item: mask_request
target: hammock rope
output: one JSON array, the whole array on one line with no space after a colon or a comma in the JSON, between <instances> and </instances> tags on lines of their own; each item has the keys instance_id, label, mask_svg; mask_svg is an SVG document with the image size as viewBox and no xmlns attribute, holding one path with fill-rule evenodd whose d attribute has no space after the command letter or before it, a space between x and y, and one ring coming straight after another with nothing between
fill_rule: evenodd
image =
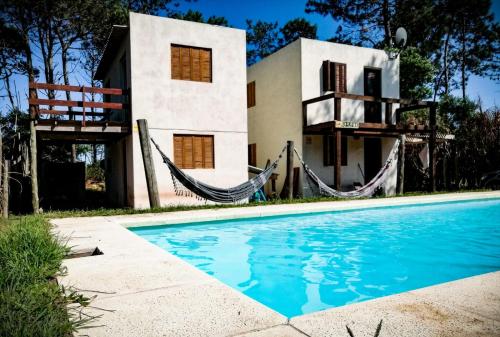
<instances>
[{"instance_id":1,"label":"hammock rope","mask_svg":"<svg viewBox=\"0 0 500 337\"><path fill-rule=\"evenodd\" d=\"M212 186L204 183L196 179L185 173L174 164L163 152L153 138L150 139L160 154L164 162L168 167L170 171L175 191L177 195L190 196L194 194L200 199L210 200L215 202L226 203L232 203L246 199L250 197L256 192L261 189L271 176L274 170L277 168L279 160L281 159L286 148L285 146L275 161L268 167L259 174L247 181L237 186L225 189ZM185 187L188 190L182 190L181 185Z\"/></svg>"},{"instance_id":2,"label":"hammock rope","mask_svg":"<svg viewBox=\"0 0 500 337\"><path fill-rule=\"evenodd\" d=\"M307 176L314 185L319 188L319 193L323 195L344 198L352 198L372 196L378 188L384 183L390 168L397 154L399 145L399 140L397 140L391 150L385 163L376 175L368 183L356 190L345 192L336 190L330 187L319 178L307 165L302 159L299 153L294 149L297 156L302 165Z\"/></svg>"}]
</instances>

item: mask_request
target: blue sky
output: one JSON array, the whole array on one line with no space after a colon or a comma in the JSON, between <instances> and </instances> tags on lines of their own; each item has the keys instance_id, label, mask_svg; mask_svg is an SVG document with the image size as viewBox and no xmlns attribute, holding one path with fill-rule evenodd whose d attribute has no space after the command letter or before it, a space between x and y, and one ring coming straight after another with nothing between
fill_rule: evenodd
<instances>
[{"instance_id":1,"label":"blue sky","mask_svg":"<svg viewBox=\"0 0 500 337\"><path fill-rule=\"evenodd\" d=\"M289 20L299 17L303 17L318 25L318 39L328 39L334 35L337 25L331 17L325 17L315 14L306 14L304 10L307 0L262 0L244 1L222 0L199 0L196 2L183 4L180 8L182 10L192 9L202 12L206 18L213 15L226 17L231 25L238 28L246 29L246 19L269 21L278 21L280 26ZM466 91L468 96L475 100L480 96L485 108L500 104L500 84L487 78L483 78L475 76L471 76ZM496 22L500 17L500 0L492 0L492 10L495 15ZM456 90L454 94L461 96L461 90Z\"/></svg>"},{"instance_id":2,"label":"blue sky","mask_svg":"<svg viewBox=\"0 0 500 337\"><path fill-rule=\"evenodd\" d=\"M203 13L206 18L213 15L226 17L230 24L236 28L246 29L246 19L269 21L278 21L280 26L289 20L299 17L303 17L318 25L318 37L321 39L326 39L334 35L337 25L330 17L325 17L315 14L306 14L304 10L307 0L254 0L250 1L226 0L197 0L197 1L186 3L182 3L179 9L184 12L190 9L197 10ZM468 82L467 93L472 99L476 99L480 96L483 102L483 107L487 108L496 105L500 105L500 84L486 78L480 78L473 75ZM16 76L15 81L21 96L21 101L24 102L27 95L27 83L24 77ZM86 84L88 78L80 72L73 75L71 79L72 84ZM497 22L500 17L500 0L493 0L493 10ZM7 99L0 99L0 112L5 110L3 105L7 104ZM461 95L461 90L456 90L455 95ZM35 58L35 62L40 62L40 59ZM44 82L43 76L38 81ZM21 107L27 107L23 103Z\"/></svg>"}]
</instances>

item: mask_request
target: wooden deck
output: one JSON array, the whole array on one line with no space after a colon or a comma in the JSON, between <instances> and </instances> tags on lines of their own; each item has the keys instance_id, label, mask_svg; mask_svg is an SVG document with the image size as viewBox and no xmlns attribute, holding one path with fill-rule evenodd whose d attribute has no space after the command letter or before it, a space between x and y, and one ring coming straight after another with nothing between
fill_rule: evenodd
<instances>
[{"instance_id":1,"label":"wooden deck","mask_svg":"<svg viewBox=\"0 0 500 337\"><path fill-rule=\"evenodd\" d=\"M435 155L437 127L436 126L436 118L437 102L392 98L377 97L345 93L343 92L335 92L302 101L303 123L303 134L308 135L333 135L335 138L335 143L334 184L336 189L340 190L341 174L341 139L342 135L348 135L370 137L400 137L403 149L406 134L421 134L428 135L429 153L430 151L429 162L430 190L435 191L435 169L436 160ZM380 112L385 115L385 123L360 123L352 121L346 121L342 119L342 100L346 99L367 102L385 103L385 111ZM326 122L312 124L308 124L308 105L332 99L334 100L334 120ZM404 125L401 121L401 115L403 112L416 110L418 109L429 109L428 125ZM405 161L402 155L405 149L399 152L398 165ZM395 122L393 119L393 104L400 104L400 107L395 110ZM398 171L404 170L404 164L402 164Z\"/></svg>"},{"instance_id":2,"label":"wooden deck","mask_svg":"<svg viewBox=\"0 0 500 337\"><path fill-rule=\"evenodd\" d=\"M30 83L28 87L37 91L37 98L29 98L29 103L35 113L31 116L35 121L35 129L40 140L45 141L80 143L105 143L119 139L131 133L130 113L127 90L112 88L104 88L38 83ZM61 99L55 99L57 93L61 91L67 93L77 93L81 94L81 100ZM49 92L53 93L52 98L39 98L38 91L44 91L47 97ZM102 95L102 101L89 100L97 95ZM124 121L112 117L119 113ZM115 102L110 102L111 97L115 97Z\"/></svg>"}]
</instances>

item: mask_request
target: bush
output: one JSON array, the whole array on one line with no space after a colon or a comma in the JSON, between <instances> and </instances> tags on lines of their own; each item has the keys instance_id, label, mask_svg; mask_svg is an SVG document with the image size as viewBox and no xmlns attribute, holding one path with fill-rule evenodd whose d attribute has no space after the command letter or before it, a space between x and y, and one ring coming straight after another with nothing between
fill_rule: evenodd
<instances>
[{"instance_id":1,"label":"bush","mask_svg":"<svg viewBox=\"0 0 500 337\"><path fill-rule=\"evenodd\" d=\"M55 277L62 274L61 262L69 250L50 233L50 224L42 217L30 216L0 227L0 336L69 336L89 320L82 319L77 314L80 307L88 304L88 300L74 291L68 290L57 284Z\"/></svg>"}]
</instances>

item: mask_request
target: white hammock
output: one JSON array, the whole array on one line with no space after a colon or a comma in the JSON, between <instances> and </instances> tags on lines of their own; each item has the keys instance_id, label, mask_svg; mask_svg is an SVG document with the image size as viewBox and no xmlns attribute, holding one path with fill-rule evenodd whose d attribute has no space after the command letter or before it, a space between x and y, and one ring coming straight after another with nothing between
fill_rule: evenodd
<instances>
[{"instance_id":1,"label":"white hammock","mask_svg":"<svg viewBox=\"0 0 500 337\"><path fill-rule=\"evenodd\" d=\"M400 140L397 140L390 152L387 160L375 177L362 187L356 190L346 192L338 191L330 187L321 180L307 165L296 150L295 151L303 167L305 172L310 179L319 189L320 194L342 198L352 198L372 196L378 188L385 182L389 169L393 163L398 150Z\"/></svg>"}]
</instances>

